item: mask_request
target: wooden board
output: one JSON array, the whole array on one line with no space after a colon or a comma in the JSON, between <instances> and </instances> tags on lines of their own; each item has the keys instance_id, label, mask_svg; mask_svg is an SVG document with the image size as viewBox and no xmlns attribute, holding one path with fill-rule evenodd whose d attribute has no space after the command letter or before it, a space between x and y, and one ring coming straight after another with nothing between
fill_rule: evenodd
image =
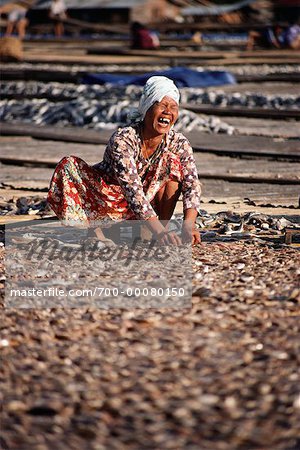
<instances>
[{"instance_id":1,"label":"wooden board","mask_svg":"<svg viewBox=\"0 0 300 450\"><path fill-rule=\"evenodd\" d=\"M267 108L252 108L235 106L217 107L219 106L205 105L186 104L182 103L181 107L199 114L202 114L218 116L238 116L261 118L284 119L292 118L300 120L300 111L295 109L296 110L284 110L286 109L279 110Z\"/></svg>"},{"instance_id":2,"label":"wooden board","mask_svg":"<svg viewBox=\"0 0 300 450\"><path fill-rule=\"evenodd\" d=\"M266 137L252 136L238 136L234 135L230 136L226 135L218 135L196 132L192 132L187 135L195 151L208 152L219 154L229 154L243 156L250 155L274 157L283 157L295 160L300 160L300 141L294 141L292 140L286 141L282 139L274 139Z\"/></svg>"},{"instance_id":3,"label":"wooden board","mask_svg":"<svg viewBox=\"0 0 300 450\"><path fill-rule=\"evenodd\" d=\"M47 197L47 193L43 191L33 191L26 189L25 190L19 189L4 188L0 188L0 202L7 202L13 199L17 199L21 197L38 197L42 199Z\"/></svg>"},{"instance_id":4,"label":"wooden board","mask_svg":"<svg viewBox=\"0 0 300 450\"><path fill-rule=\"evenodd\" d=\"M261 57L257 58L253 57L246 58L235 57L231 56L223 59L221 58L204 57L196 52L176 52L164 51L166 52L138 54L113 54L93 55L77 54L71 55L59 53L50 54L34 52L27 52L24 56L23 62L34 63L62 64L68 65L80 64L84 65L89 64L118 64L123 63L130 64L134 62L142 64L146 62L154 64L185 64L190 62L197 63L204 66L211 65L235 65L258 64L263 64L267 62L269 64L278 64L282 65L283 61L282 56L269 58ZM299 64L300 58L295 54L283 60L285 64Z\"/></svg>"},{"instance_id":5,"label":"wooden board","mask_svg":"<svg viewBox=\"0 0 300 450\"><path fill-rule=\"evenodd\" d=\"M229 93L250 94L248 93L263 94L264 96L271 95L290 95L299 96L299 85L295 84L295 83L288 80L277 82L264 81L260 80L259 82L246 82L235 84L229 84L222 86L218 87L214 86L205 88L205 91L210 91L214 92L219 91ZM298 75L300 81L300 72ZM289 73L284 75L289 76Z\"/></svg>"},{"instance_id":6,"label":"wooden board","mask_svg":"<svg viewBox=\"0 0 300 450\"><path fill-rule=\"evenodd\" d=\"M20 173L16 172L16 180L19 176L24 180L30 179L38 181L45 179L43 174L48 174L51 169L43 167L47 162L51 168L55 166L62 157L71 154L81 157L91 165L102 160L105 146L79 145L65 144L59 147L55 141L43 141L43 148L39 148L40 144L38 140L25 141L25 143L21 140L8 143L0 139L3 155L7 150L11 155L12 160L14 156L15 165L0 163L1 182L6 181L13 170L20 170ZM223 174L226 176L232 174L239 173L255 175L259 173L266 176L269 175L277 178L294 180L298 182L300 179L300 163L296 162L270 160L266 158L251 158L243 159L236 157L225 156L208 153L194 152L194 157L197 164L200 174L214 175L219 176ZM37 171L35 175L33 171ZM28 166L29 163L32 167Z\"/></svg>"},{"instance_id":7,"label":"wooden board","mask_svg":"<svg viewBox=\"0 0 300 450\"><path fill-rule=\"evenodd\" d=\"M4 165L0 163L0 178L1 182L0 185L5 188L21 189L25 189L43 191L47 191L49 187L50 180L54 169L49 168L35 167L25 167L22 165L15 166L9 165Z\"/></svg>"},{"instance_id":8,"label":"wooden board","mask_svg":"<svg viewBox=\"0 0 300 450\"><path fill-rule=\"evenodd\" d=\"M75 155L80 157L87 161L90 164L94 164L102 160L105 147L104 145L60 142L50 141L45 140L41 141L36 139L28 138L23 139L19 136L18 140L13 140L9 137L1 137L0 140L1 147L0 156L0 161L6 164L7 169L9 170L10 164L30 164L37 165L40 167L55 167L62 157L69 155Z\"/></svg>"},{"instance_id":9,"label":"wooden board","mask_svg":"<svg viewBox=\"0 0 300 450\"><path fill-rule=\"evenodd\" d=\"M34 220L41 220L41 217L38 215L3 215L5 216L0 216L0 225L4 225L15 224L26 222L26 223Z\"/></svg>"},{"instance_id":10,"label":"wooden board","mask_svg":"<svg viewBox=\"0 0 300 450\"><path fill-rule=\"evenodd\" d=\"M202 185L203 202L208 203L209 201L223 203L225 209L226 209L226 205L232 198L237 203L243 201L243 203L247 204L246 198L255 203L253 206L281 206L299 208L295 210L295 215L300 215L299 202L299 197L300 191L299 186L293 185L276 185L265 183L254 183L250 184L244 183L234 183L222 180L203 180Z\"/></svg>"},{"instance_id":11,"label":"wooden board","mask_svg":"<svg viewBox=\"0 0 300 450\"><path fill-rule=\"evenodd\" d=\"M50 82L58 81L59 82L69 82L78 83L83 75L88 71L94 71L94 66L89 69L87 65L85 70L78 68L76 71L73 67L72 71L68 70L68 66L61 66L58 71L54 66L52 70L42 69L33 65L29 68L13 68L8 64L3 63L1 69L1 76L3 81L8 80L32 80ZM259 83L268 82L274 82L279 81L283 83L293 82L293 90L299 90L299 87L295 83L300 83L300 73L295 72L291 73L258 74L240 75L234 75L238 83L239 83L238 90L242 91L247 83L245 82L251 82L252 86L254 81L258 81ZM148 70L144 67L148 67L149 72L153 70L153 65L145 61L141 67L141 62L137 63L130 62L131 71L129 72L123 69L122 66L126 65L126 61L123 65L119 63L117 67L112 68L110 64L103 63L98 71L107 72L107 66L109 66L109 73L122 74L143 74ZM186 62L186 66L190 65L195 66L195 62L191 61L190 63ZM227 89L229 86L222 86L221 89ZM168 63L166 68L170 67ZM215 87L211 88L215 90Z\"/></svg>"},{"instance_id":12,"label":"wooden board","mask_svg":"<svg viewBox=\"0 0 300 450\"><path fill-rule=\"evenodd\" d=\"M238 134L242 135L253 136L262 136L274 138L275 137L286 138L300 138L300 123L293 120L278 120L266 119L262 120L257 118L231 117L226 117L226 123L233 126Z\"/></svg>"},{"instance_id":13,"label":"wooden board","mask_svg":"<svg viewBox=\"0 0 300 450\"><path fill-rule=\"evenodd\" d=\"M261 158L259 159L243 159L196 152L194 155L200 179L220 179L235 182L241 181L245 183L262 183L287 184L300 185L300 163L291 162L275 161Z\"/></svg>"},{"instance_id":14,"label":"wooden board","mask_svg":"<svg viewBox=\"0 0 300 450\"><path fill-rule=\"evenodd\" d=\"M24 141L20 138L9 143L8 138L1 142L2 153L9 154L11 164L0 164L0 177L2 186L16 189L47 190L54 168L62 157L68 154L79 156L89 164L93 164L102 160L104 150L104 146L78 145L66 144L59 147L55 141L44 141L42 148L39 141L33 139ZM235 182L243 181L245 183L261 182L263 183L300 185L300 163L284 161L277 161L260 158L253 158L245 159L195 152L195 159L200 179L220 179ZM12 163L14 157L14 165Z\"/></svg>"},{"instance_id":15,"label":"wooden board","mask_svg":"<svg viewBox=\"0 0 300 450\"><path fill-rule=\"evenodd\" d=\"M292 50L288 50L281 52L269 50L261 51L231 51L233 50L216 51L196 50L187 52L178 50L160 50L162 49L148 50L124 48L124 46L112 46L106 48L102 47L96 48L95 47L88 49L88 54L101 54L140 56L154 55L160 57L169 57L179 58L183 56L200 59L218 59L239 58L243 59L256 58L261 58L270 59L279 58L283 60L291 58L300 60L298 53Z\"/></svg>"},{"instance_id":16,"label":"wooden board","mask_svg":"<svg viewBox=\"0 0 300 450\"><path fill-rule=\"evenodd\" d=\"M97 39L69 39L65 38L61 39L57 38L53 39L37 39L31 40L27 38L24 42L24 49L26 52L43 50L60 52L61 51L68 53L71 50L79 50L77 51L88 50L89 52L108 53L112 54L149 55L149 54L160 55L166 53L165 47L170 47L175 56L179 53L179 57L183 52L173 48L194 47L193 52L194 56L198 57L219 59L232 57L249 58L279 58L284 59L292 57L299 57L297 51L290 49L280 50L282 49L262 49L246 50L246 48L236 49L231 48L233 42L222 42L212 41L204 38L203 46L191 39L185 38L176 39L161 35L160 38L161 48L152 50L136 49L130 49L130 39L129 34L121 38L117 38L101 37L101 40ZM226 49L219 50L211 49L207 50L207 46L217 46L219 45L225 45ZM234 44L242 45L246 46L246 41L235 41ZM170 52L170 48L168 48L168 52Z\"/></svg>"},{"instance_id":17,"label":"wooden board","mask_svg":"<svg viewBox=\"0 0 300 450\"><path fill-rule=\"evenodd\" d=\"M185 133L189 139L195 151L207 152L221 154L235 154L240 156L251 155L274 157L282 157L300 161L300 141L294 140L287 141L280 139L273 139L266 137L233 136L212 134L197 132ZM1 123L1 135L9 135L30 136L41 139L54 140L83 143L100 144L105 145L113 131L104 130L98 131L77 128L41 127L32 125L22 124L15 124ZM7 152L4 156L3 150L0 157L0 161L7 162L10 156Z\"/></svg>"},{"instance_id":18,"label":"wooden board","mask_svg":"<svg viewBox=\"0 0 300 450\"><path fill-rule=\"evenodd\" d=\"M21 123L17 123L11 124L2 122L0 127L1 135L16 136L31 136L37 139L57 140L63 142L70 142L88 144L106 144L113 131L104 130L98 131L72 127L62 127L40 126Z\"/></svg>"}]
</instances>

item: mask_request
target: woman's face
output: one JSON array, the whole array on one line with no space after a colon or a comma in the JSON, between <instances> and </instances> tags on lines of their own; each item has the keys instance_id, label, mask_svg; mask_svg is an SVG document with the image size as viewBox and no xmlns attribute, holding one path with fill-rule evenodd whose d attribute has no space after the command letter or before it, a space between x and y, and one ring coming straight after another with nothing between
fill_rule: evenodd
<instances>
[{"instance_id":1,"label":"woman's face","mask_svg":"<svg viewBox=\"0 0 300 450\"><path fill-rule=\"evenodd\" d=\"M168 133L170 129L174 124L178 118L179 110L178 105L175 100L167 96L166 96L159 102L155 102L152 106L147 112L145 116L144 123L146 129L160 135L163 134Z\"/></svg>"}]
</instances>

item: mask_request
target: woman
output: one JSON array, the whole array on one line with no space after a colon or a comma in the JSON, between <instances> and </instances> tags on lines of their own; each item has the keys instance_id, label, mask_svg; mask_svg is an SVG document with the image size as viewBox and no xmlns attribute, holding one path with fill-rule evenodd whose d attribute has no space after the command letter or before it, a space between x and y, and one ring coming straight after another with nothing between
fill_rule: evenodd
<instances>
[{"instance_id":1,"label":"woman","mask_svg":"<svg viewBox=\"0 0 300 450\"><path fill-rule=\"evenodd\" d=\"M28 6L20 4L9 3L0 8L0 14L7 14L7 25L6 30L5 37L9 37L13 34L14 28L17 31L19 39L24 40L26 33L26 28L28 24L27 14L28 10Z\"/></svg>"},{"instance_id":2,"label":"woman","mask_svg":"<svg viewBox=\"0 0 300 450\"><path fill-rule=\"evenodd\" d=\"M133 22L130 27L131 35L131 49L156 49L160 47L160 43L157 34L150 30L144 25L138 22Z\"/></svg>"},{"instance_id":3,"label":"woman","mask_svg":"<svg viewBox=\"0 0 300 450\"><path fill-rule=\"evenodd\" d=\"M64 26L63 22L67 17L66 11L66 7L64 1L65 0L52 0L50 7L49 13L49 17L54 21L54 32L56 37L62 37L64 33Z\"/></svg>"},{"instance_id":4,"label":"woman","mask_svg":"<svg viewBox=\"0 0 300 450\"><path fill-rule=\"evenodd\" d=\"M178 118L179 92L172 80L161 76L155 76L148 79L142 93L135 123L130 126L118 129L112 136L106 148L102 162L92 167L79 158L72 156L63 158L57 166L52 179L48 199L52 208L60 219L90 222L107 218L118 221L134 219L143 220L154 236L162 243L180 245L181 241L196 244L200 242L200 234L195 228L197 209L200 205L200 185L191 146L183 135L174 131L173 126ZM181 191L183 196L184 219L180 238L176 233L167 231L167 223L171 218ZM96 235L100 240L103 236L102 231L96 228Z\"/></svg>"}]
</instances>

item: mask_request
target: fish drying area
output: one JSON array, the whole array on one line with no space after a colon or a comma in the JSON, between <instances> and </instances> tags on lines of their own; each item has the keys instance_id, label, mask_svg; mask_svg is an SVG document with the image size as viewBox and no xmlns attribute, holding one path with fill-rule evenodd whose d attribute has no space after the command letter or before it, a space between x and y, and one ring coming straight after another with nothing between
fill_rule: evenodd
<instances>
[{"instance_id":1,"label":"fish drying area","mask_svg":"<svg viewBox=\"0 0 300 450\"><path fill-rule=\"evenodd\" d=\"M295 215L299 205L300 163L299 101L300 59L296 51L259 50L250 53L244 50L216 51L201 51L180 42L181 48L175 40L170 50L148 51L123 49L116 41L97 42L89 41L67 41L63 43L47 40L39 42L25 42L25 58L23 63L2 65L2 94L1 115L5 121L2 125L1 147L2 183L0 194L5 199L26 195L43 196L48 187L53 167L66 154L76 154L91 164L100 161L108 138L113 130L114 123L122 123L122 118L114 116L102 101L109 96L111 106L121 96L120 109L128 106L133 99L137 103L138 93L135 99L116 89L103 93L103 87L86 92L88 88L80 83L84 74L98 72L111 73L136 74L168 69L176 63L189 68L211 70L228 70L236 76L238 84L205 88L196 96L193 88L185 89L190 92L183 94L181 108L203 119L204 126L191 127L194 117L186 117L181 129L191 140L203 188L203 209L213 212L236 209L246 212L251 210L249 203L264 213L275 207L274 213ZM85 115L87 110L94 105L98 98L111 123L109 130L106 124L98 124L96 132L93 124L95 111L91 111L91 120L85 129L71 129L70 125L81 126L73 117ZM45 120L39 112L48 102L55 107ZM55 117L62 115L60 105L68 105L73 111L55 123ZM38 106L38 115L30 110L34 100ZM12 101L16 103L16 113L8 111ZM80 97L87 106L79 105L78 112L76 102Z\"/></svg>"},{"instance_id":2,"label":"fish drying area","mask_svg":"<svg viewBox=\"0 0 300 450\"><path fill-rule=\"evenodd\" d=\"M24 61L16 63L1 63L0 218L2 238L5 226L22 227L54 217L45 200L54 167L64 155L77 155L90 164L101 162L107 141L117 125L124 125L139 98L141 86L103 85L83 83L84 76L97 73L126 76L181 67L202 71L229 71L237 83L203 88L181 87L181 110L177 127L191 142L202 187L202 205L197 221L203 242L193 249L193 290L191 307L183 309L149 309L141 303L141 308L123 309L102 309L91 306L72 309L58 307L42 309L3 309L1 338L3 403L1 448L12 450L79 450L144 450L300 450L300 392L299 361L300 309L299 233L300 225L300 54L294 51L270 50L246 51L240 44L228 48L222 43L212 48L168 38L163 39L160 51L126 50L120 40L28 40L24 42ZM5 289L4 243L0 247L0 285L2 297ZM175 213L182 213L181 198Z\"/></svg>"}]
</instances>

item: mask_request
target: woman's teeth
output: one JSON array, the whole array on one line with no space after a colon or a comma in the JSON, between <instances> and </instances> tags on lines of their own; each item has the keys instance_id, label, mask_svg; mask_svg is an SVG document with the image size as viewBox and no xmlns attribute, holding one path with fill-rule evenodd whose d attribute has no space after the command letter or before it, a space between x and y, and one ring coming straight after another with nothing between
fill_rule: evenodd
<instances>
[{"instance_id":1,"label":"woman's teeth","mask_svg":"<svg viewBox=\"0 0 300 450\"><path fill-rule=\"evenodd\" d=\"M159 123L166 125L169 125L170 123L170 119L164 118L162 117L158 119Z\"/></svg>"}]
</instances>

